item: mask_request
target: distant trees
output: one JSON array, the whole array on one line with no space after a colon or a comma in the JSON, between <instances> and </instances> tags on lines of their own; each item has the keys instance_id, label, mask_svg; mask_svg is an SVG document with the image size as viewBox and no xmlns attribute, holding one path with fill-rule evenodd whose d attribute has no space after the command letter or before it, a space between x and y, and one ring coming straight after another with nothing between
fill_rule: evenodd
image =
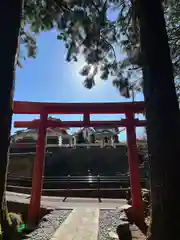
<instances>
[{"instance_id":1,"label":"distant trees","mask_svg":"<svg viewBox=\"0 0 180 240\"><path fill-rule=\"evenodd\" d=\"M78 132L77 137L77 141L76 139L77 144L79 144L86 143L83 133L83 131L79 131L81 132Z\"/></svg>"},{"instance_id":2,"label":"distant trees","mask_svg":"<svg viewBox=\"0 0 180 240\"><path fill-rule=\"evenodd\" d=\"M92 133L90 137L91 141L90 139L91 143L95 143L95 135Z\"/></svg>"},{"instance_id":3,"label":"distant trees","mask_svg":"<svg viewBox=\"0 0 180 240\"><path fill-rule=\"evenodd\" d=\"M114 136L114 141L115 143L119 143L119 138L117 134L115 135Z\"/></svg>"}]
</instances>

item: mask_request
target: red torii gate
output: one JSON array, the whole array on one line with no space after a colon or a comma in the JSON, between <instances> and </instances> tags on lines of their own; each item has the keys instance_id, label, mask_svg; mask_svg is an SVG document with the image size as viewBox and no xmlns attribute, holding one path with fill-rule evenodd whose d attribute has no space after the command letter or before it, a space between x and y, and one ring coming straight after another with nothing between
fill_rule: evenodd
<instances>
[{"instance_id":1,"label":"red torii gate","mask_svg":"<svg viewBox=\"0 0 180 240\"><path fill-rule=\"evenodd\" d=\"M28 222L34 223L38 221L40 214L40 210L41 196L43 181L44 162L45 156L45 150L46 128L51 127L107 127L111 128L118 127L126 127L127 133L128 155L128 159L130 174L131 191L133 208L136 209L142 209L140 178L139 161L136 143L136 133L135 128L141 126L146 126L146 120L139 120L134 118L134 114L144 112L145 108L144 102L124 103L48 103L15 101L13 110L14 114L40 114L40 120L35 122L29 121L17 121L14 123L14 127L19 128L38 128L38 136L36 148L36 156L34 164L32 183L32 192L28 212ZM83 114L83 121L67 121L59 122L52 120L48 120L48 114ZM122 119L118 121L90 121L90 114L122 114L123 112L126 116L126 119Z\"/></svg>"}]
</instances>

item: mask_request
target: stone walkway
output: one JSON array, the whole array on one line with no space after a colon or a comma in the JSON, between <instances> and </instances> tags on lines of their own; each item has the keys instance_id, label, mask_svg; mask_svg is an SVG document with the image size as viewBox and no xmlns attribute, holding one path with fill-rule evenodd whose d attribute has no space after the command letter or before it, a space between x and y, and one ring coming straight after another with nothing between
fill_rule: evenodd
<instances>
[{"instance_id":1,"label":"stone walkway","mask_svg":"<svg viewBox=\"0 0 180 240\"><path fill-rule=\"evenodd\" d=\"M55 233L51 240L96 240L98 239L99 227L99 208L75 208L72 212L59 228Z\"/></svg>"},{"instance_id":2,"label":"stone walkway","mask_svg":"<svg viewBox=\"0 0 180 240\"><path fill-rule=\"evenodd\" d=\"M51 239L52 240L99 240L99 215L100 215L99 211L103 209L106 210L116 209L125 204L127 202L123 199L102 199L102 203L99 203L97 199L69 198L65 201L67 202L62 202L63 198L57 197L42 197L41 205L49 208L58 209L73 209L71 213L67 218L60 226L55 233ZM9 192L8 192L7 191L6 196L8 201L19 202L23 203L28 204L30 199L29 195ZM145 238L135 226L131 226L132 235L134 240L145 240ZM115 236L116 234L113 233L113 235L107 239L116 240Z\"/></svg>"},{"instance_id":3,"label":"stone walkway","mask_svg":"<svg viewBox=\"0 0 180 240\"><path fill-rule=\"evenodd\" d=\"M60 226L55 233L51 239L52 240L98 240L99 238L99 208L92 207L88 208L79 208L79 207L74 209L68 217ZM130 226L131 229L133 240L145 240L145 236L140 232L136 226ZM118 238L116 234L114 232L114 236L109 236L109 238L107 239L118 240Z\"/></svg>"}]
</instances>

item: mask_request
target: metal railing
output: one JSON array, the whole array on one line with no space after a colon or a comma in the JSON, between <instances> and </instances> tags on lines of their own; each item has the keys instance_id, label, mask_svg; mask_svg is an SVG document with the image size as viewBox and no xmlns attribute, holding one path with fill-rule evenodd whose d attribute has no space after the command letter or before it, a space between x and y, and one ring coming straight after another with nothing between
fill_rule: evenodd
<instances>
[{"instance_id":1,"label":"metal railing","mask_svg":"<svg viewBox=\"0 0 180 240\"><path fill-rule=\"evenodd\" d=\"M36 152L23 152L25 153L21 152L16 152L18 153L9 153L9 156L35 156L36 154ZM48 155L52 155L52 152L47 152L44 154Z\"/></svg>"},{"instance_id":2,"label":"metal railing","mask_svg":"<svg viewBox=\"0 0 180 240\"><path fill-rule=\"evenodd\" d=\"M108 196L112 198L118 194L118 196L125 197L127 191L130 185L129 176L124 174L120 175L109 176L97 175L75 176L68 175L66 176L54 176L44 177L43 189L43 193L48 196L60 196L64 197L63 202L70 196L75 196L81 192L81 196L87 197L87 193L90 198L94 195L99 199L100 203L102 198L107 194L109 194ZM32 190L32 178L30 177L19 176L11 174L8 174L7 187L8 191L15 191L23 193L24 192L30 194ZM142 186L146 184L147 179L141 177Z\"/></svg>"},{"instance_id":3,"label":"metal railing","mask_svg":"<svg viewBox=\"0 0 180 240\"><path fill-rule=\"evenodd\" d=\"M76 176L71 175L61 176L51 176L43 177L43 181L45 186L51 185L51 184L55 186L55 185L59 187L59 184L85 184L90 185L95 183L102 184L107 184L107 188L108 186L108 184L115 184L115 185L127 183L129 184L130 179L128 175L123 174L121 175L113 175L115 176L109 175L111 176L105 175L96 175ZM23 184L27 186L30 186L32 181L32 177L19 176L12 174L8 174L8 182L11 182L11 185L15 185L19 184L23 186ZM145 177L141 177L140 181L143 183L146 179Z\"/></svg>"}]
</instances>

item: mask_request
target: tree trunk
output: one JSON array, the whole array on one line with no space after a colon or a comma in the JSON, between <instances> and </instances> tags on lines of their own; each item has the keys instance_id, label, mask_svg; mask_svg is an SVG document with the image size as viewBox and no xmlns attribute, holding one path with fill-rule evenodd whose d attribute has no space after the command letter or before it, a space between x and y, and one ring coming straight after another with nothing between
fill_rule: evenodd
<instances>
[{"instance_id":1,"label":"tree trunk","mask_svg":"<svg viewBox=\"0 0 180 240\"><path fill-rule=\"evenodd\" d=\"M179 239L180 213L179 196L180 160L180 119L179 108L175 89L172 65L170 56L170 52L168 44L168 39L166 31L163 10L160 0L138 0L138 17L140 25L141 49L145 60L144 75L144 92L146 108L148 143L148 147L150 155L150 168L151 188L152 210L152 217L151 234L150 239L159 240Z\"/></svg>"},{"instance_id":2,"label":"tree trunk","mask_svg":"<svg viewBox=\"0 0 180 240\"><path fill-rule=\"evenodd\" d=\"M10 140L10 134L12 115L13 89L15 70L14 65L15 61L15 57L18 44L18 39L21 19L22 9L22 0L18 0L14 1L12 0L10 1L3 1L0 17L2 38L0 38L1 54L2 63L1 64L1 75L0 102L0 115L1 137L2 140L0 146L0 159L1 163L0 168L0 201L1 205L0 212L1 210L0 219L0 223L2 226L3 240L6 239L10 240L11 239L7 230L6 202L5 199L6 182L8 162L8 152Z\"/></svg>"}]
</instances>

